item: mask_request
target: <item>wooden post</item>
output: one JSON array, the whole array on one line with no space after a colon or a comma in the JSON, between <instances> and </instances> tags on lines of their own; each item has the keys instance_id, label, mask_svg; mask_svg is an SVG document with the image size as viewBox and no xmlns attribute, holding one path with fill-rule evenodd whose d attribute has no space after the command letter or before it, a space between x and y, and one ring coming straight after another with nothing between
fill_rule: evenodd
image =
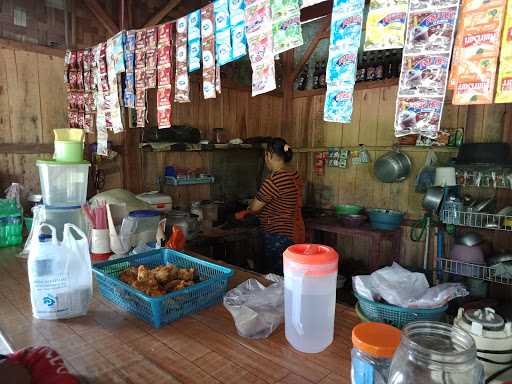
<instances>
[{"instance_id":1,"label":"wooden post","mask_svg":"<svg viewBox=\"0 0 512 384\"><path fill-rule=\"evenodd\" d=\"M295 135L293 135L293 92L294 80L293 76L294 68L294 49L285 52L281 55L283 76L282 77L283 102L282 107L282 111L281 134L285 140L287 140L292 146L295 145Z\"/></svg>"}]
</instances>

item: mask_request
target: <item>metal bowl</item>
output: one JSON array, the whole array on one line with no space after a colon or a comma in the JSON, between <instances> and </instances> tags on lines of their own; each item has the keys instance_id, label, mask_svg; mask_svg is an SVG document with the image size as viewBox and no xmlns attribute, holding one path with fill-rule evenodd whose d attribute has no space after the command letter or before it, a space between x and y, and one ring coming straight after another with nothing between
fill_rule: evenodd
<instances>
[{"instance_id":1,"label":"metal bowl","mask_svg":"<svg viewBox=\"0 0 512 384\"><path fill-rule=\"evenodd\" d=\"M406 179L409 175L411 171L412 165L410 158L402 152L396 151L390 151L376 160L374 164L374 175L381 181L387 183L400 182Z\"/></svg>"}]
</instances>

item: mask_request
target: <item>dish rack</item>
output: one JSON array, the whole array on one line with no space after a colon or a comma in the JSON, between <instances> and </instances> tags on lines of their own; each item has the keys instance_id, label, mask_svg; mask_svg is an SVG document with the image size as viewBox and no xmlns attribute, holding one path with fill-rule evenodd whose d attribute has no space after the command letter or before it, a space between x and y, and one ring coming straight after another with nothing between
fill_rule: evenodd
<instances>
[{"instance_id":1,"label":"dish rack","mask_svg":"<svg viewBox=\"0 0 512 384\"><path fill-rule=\"evenodd\" d=\"M392 325L398 328L401 328L410 322L419 320L440 321L449 307L447 305L442 307L425 309L413 308L404 308L393 305L371 301L361 296L354 292L354 294L358 300L358 307L360 310L362 316L370 321L380 322Z\"/></svg>"},{"instance_id":2,"label":"dish rack","mask_svg":"<svg viewBox=\"0 0 512 384\"><path fill-rule=\"evenodd\" d=\"M437 262L438 266L438 269L446 273L463 276L506 285L512 285L512 272L499 265L490 267L484 265L472 264L444 258L438 258Z\"/></svg>"},{"instance_id":3,"label":"dish rack","mask_svg":"<svg viewBox=\"0 0 512 384\"><path fill-rule=\"evenodd\" d=\"M149 323L157 328L190 314L196 313L210 306L220 303L228 287L229 278L235 273L232 269L221 266L169 249L160 249L93 265L93 269L102 296L135 316ZM150 297L118 279L119 274L130 267L144 265L151 268L170 263L180 268L194 268L199 277L200 282L186 288L157 297Z\"/></svg>"},{"instance_id":4,"label":"dish rack","mask_svg":"<svg viewBox=\"0 0 512 384\"><path fill-rule=\"evenodd\" d=\"M512 231L512 216L501 215L485 213L448 210L443 210L441 214L441 219L444 224L451 224L468 227L506 231Z\"/></svg>"}]
</instances>

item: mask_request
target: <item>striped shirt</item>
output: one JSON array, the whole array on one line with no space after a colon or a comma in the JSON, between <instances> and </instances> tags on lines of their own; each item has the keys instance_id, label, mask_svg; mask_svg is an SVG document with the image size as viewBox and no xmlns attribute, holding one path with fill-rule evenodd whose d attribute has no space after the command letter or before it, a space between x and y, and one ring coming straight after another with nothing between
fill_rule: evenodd
<instances>
[{"instance_id":1,"label":"striped shirt","mask_svg":"<svg viewBox=\"0 0 512 384\"><path fill-rule=\"evenodd\" d=\"M286 236L292 240L294 237L294 230L297 212L301 208L297 206L298 202L301 206L303 201L298 201L299 193L298 186L302 192L303 183L298 174L295 170L282 169L275 172L265 180L256 196L256 199L266 204L259 214L258 214L263 231Z\"/></svg>"}]
</instances>

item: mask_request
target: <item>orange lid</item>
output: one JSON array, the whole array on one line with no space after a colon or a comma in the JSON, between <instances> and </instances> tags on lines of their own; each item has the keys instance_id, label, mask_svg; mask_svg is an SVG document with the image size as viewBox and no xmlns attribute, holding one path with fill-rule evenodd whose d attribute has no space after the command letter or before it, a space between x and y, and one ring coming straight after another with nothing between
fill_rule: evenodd
<instances>
[{"instance_id":1,"label":"orange lid","mask_svg":"<svg viewBox=\"0 0 512 384\"><path fill-rule=\"evenodd\" d=\"M339 257L337 252L332 248L324 245L314 244L297 244L289 247L287 249L284 253L284 258L296 263L314 265L329 264L338 262Z\"/></svg>"},{"instance_id":2,"label":"orange lid","mask_svg":"<svg viewBox=\"0 0 512 384\"><path fill-rule=\"evenodd\" d=\"M372 356L376 357L391 358L400 343L400 330L390 325L373 322L359 324L352 329L352 340L354 347Z\"/></svg>"}]
</instances>

